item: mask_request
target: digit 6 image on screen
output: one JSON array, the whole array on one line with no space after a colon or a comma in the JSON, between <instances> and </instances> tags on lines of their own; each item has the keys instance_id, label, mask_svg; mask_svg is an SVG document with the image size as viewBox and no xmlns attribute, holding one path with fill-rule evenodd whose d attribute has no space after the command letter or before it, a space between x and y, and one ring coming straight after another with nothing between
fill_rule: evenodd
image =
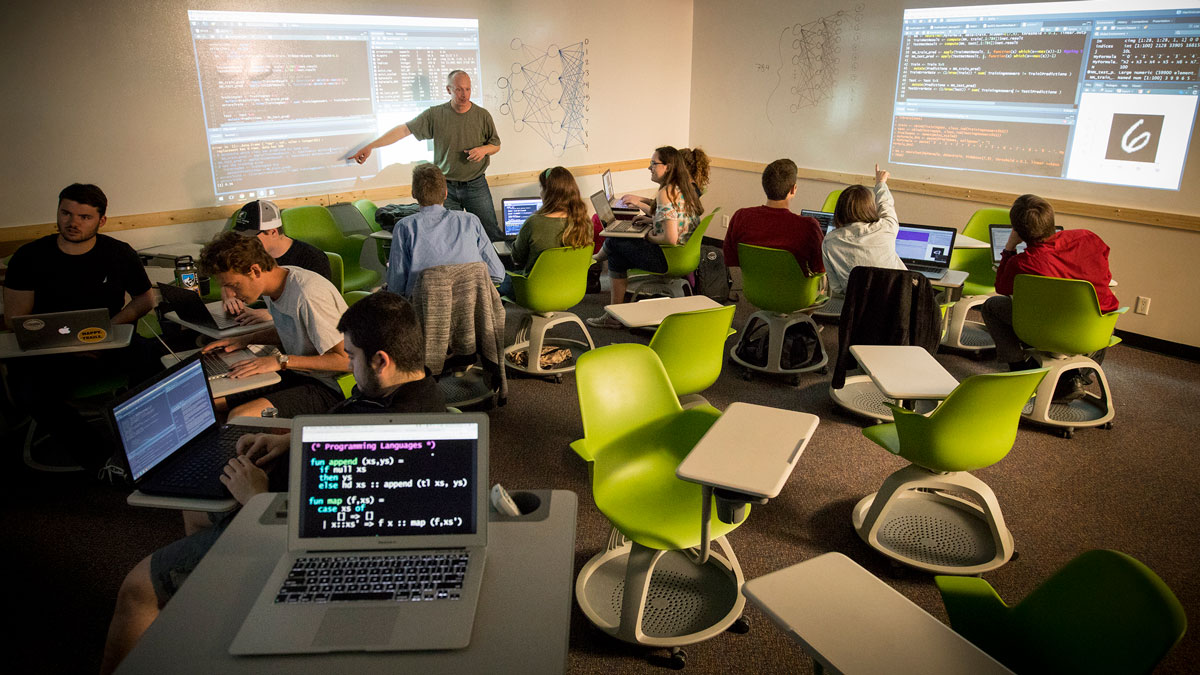
<instances>
[{"instance_id":1,"label":"digit 6 image on screen","mask_svg":"<svg viewBox=\"0 0 1200 675\"><path fill-rule=\"evenodd\" d=\"M895 163L1066 179L1129 186L1179 190L1200 93L1200 8L1196 0L1088 0L1082 1L917 9L905 9L892 129L890 160Z\"/></svg>"},{"instance_id":2,"label":"digit 6 image on screen","mask_svg":"<svg viewBox=\"0 0 1200 675\"><path fill-rule=\"evenodd\" d=\"M374 152L362 167L348 156L394 126L409 121L426 108L448 101L445 81L451 70L463 70L473 79L472 99L481 100L478 20L467 19L190 10L188 14L193 41L216 200L235 202L345 188L391 164L433 160L432 143L409 138Z\"/></svg>"}]
</instances>

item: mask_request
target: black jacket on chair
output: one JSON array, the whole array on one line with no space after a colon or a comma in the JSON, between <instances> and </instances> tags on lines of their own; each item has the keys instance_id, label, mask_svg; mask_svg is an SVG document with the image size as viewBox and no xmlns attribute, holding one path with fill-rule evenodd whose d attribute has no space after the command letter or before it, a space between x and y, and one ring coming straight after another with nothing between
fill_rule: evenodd
<instances>
[{"instance_id":1,"label":"black jacket on chair","mask_svg":"<svg viewBox=\"0 0 1200 675\"><path fill-rule=\"evenodd\" d=\"M844 387L846 371L858 366L849 350L852 345L914 345L923 347L932 354L936 352L941 336L941 318L934 289L927 278L917 272L871 267L857 267L852 270L848 280L839 326L839 346L831 385L835 390Z\"/></svg>"}]
</instances>

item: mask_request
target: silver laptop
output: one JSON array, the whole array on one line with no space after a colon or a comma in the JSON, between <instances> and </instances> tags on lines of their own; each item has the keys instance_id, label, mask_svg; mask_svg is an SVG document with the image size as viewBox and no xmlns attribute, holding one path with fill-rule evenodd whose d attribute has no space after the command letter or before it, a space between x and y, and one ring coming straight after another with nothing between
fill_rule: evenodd
<instances>
[{"instance_id":1,"label":"silver laptop","mask_svg":"<svg viewBox=\"0 0 1200 675\"><path fill-rule=\"evenodd\" d=\"M642 213L641 209L626 206L616 197L612 181L611 170L606 169L602 175L602 185L605 197L617 220L626 220L631 219Z\"/></svg>"},{"instance_id":2,"label":"silver laptop","mask_svg":"<svg viewBox=\"0 0 1200 675\"><path fill-rule=\"evenodd\" d=\"M645 237L651 225L650 220L635 222L631 220L623 220L617 219L604 195L604 191L600 191L591 195L590 199L597 214L604 228L600 234L605 237L628 238L641 238Z\"/></svg>"},{"instance_id":3,"label":"silver laptop","mask_svg":"<svg viewBox=\"0 0 1200 675\"><path fill-rule=\"evenodd\" d=\"M954 242L957 232L954 228L900 223L896 241L896 252L909 270L920 273L930 279L939 280L945 277L948 270Z\"/></svg>"},{"instance_id":4,"label":"silver laptop","mask_svg":"<svg viewBox=\"0 0 1200 675\"><path fill-rule=\"evenodd\" d=\"M989 234L992 253L992 259L993 265L998 265L1001 260L1001 255L1006 245L1012 230L1012 226L1005 224L991 224L989 227ZM1024 252L1027 247L1023 241L1016 245L1015 250L1018 253ZM1055 225L1055 232L1061 232L1064 227Z\"/></svg>"},{"instance_id":5,"label":"silver laptop","mask_svg":"<svg viewBox=\"0 0 1200 675\"><path fill-rule=\"evenodd\" d=\"M235 655L367 651L431 650L465 648L470 640L483 573L487 544L488 418L483 413L349 415L300 417L294 420L290 453L288 547L228 650Z\"/></svg>"},{"instance_id":6,"label":"silver laptop","mask_svg":"<svg viewBox=\"0 0 1200 675\"><path fill-rule=\"evenodd\" d=\"M113 334L110 317L107 308L88 309L36 314L14 317L12 327L19 347L23 350L32 350L96 344L113 341Z\"/></svg>"}]
</instances>

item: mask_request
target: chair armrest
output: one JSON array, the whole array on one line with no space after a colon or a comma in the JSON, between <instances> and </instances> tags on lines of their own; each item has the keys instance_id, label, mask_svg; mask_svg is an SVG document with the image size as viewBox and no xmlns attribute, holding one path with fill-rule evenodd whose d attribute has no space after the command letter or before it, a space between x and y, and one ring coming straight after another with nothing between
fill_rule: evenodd
<instances>
[{"instance_id":1,"label":"chair armrest","mask_svg":"<svg viewBox=\"0 0 1200 675\"><path fill-rule=\"evenodd\" d=\"M952 628L958 633L981 649L999 660L1002 652L1001 647L1007 642L1008 620L1011 611L986 580L976 577L946 576L937 575L934 580L941 594Z\"/></svg>"},{"instance_id":2,"label":"chair armrest","mask_svg":"<svg viewBox=\"0 0 1200 675\"><path fill-rule=\"evenodd\" d=\"M594 462L594 454L587 448L586 439L579 439L572 442L569 447L579 456L587 462Z\"/></svg>"}]
</instances>

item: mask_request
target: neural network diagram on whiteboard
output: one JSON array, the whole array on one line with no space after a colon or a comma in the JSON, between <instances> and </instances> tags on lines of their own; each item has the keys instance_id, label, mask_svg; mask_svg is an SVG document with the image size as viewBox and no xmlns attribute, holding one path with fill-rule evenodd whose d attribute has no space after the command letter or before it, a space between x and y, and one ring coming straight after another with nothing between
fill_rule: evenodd
<instances>
[{"instance_id":1,"label":"neural network diagram on whiteboard","mask_svg":"<svg viewBox=\"0 0 1200 675\"><path fill-rule=\"evenodd\" d=\"M852 11L840 10L833 14L803 23L799 22L784 27L779 36L779 63L776 69L776 83L767 100L767 119L772 122L772 111L796 114L833 96L841 73L848 72L853 73L857 70L858 36L862 18L863 7L860 3Z\"/></svg>"},{"instance_id":2,"label":"neural network diagram on whiteboard","mask_svg":"<svg viewBox=\"0 0 1200 675\"><path fill-rule=\"evenodd\" d=\"M496 83L503 99L497 111L512 118L517 132L521 132L528 128L537 133L559 156L570 147L588 147L587 115L590 98L588 76L587 39L562 47L553 44L541 50L526 44L519 39L514 39L511 44L512 49L520 52L520 59L514 62L507 77L500 77Z\"/></svg>"}]
</instances>

